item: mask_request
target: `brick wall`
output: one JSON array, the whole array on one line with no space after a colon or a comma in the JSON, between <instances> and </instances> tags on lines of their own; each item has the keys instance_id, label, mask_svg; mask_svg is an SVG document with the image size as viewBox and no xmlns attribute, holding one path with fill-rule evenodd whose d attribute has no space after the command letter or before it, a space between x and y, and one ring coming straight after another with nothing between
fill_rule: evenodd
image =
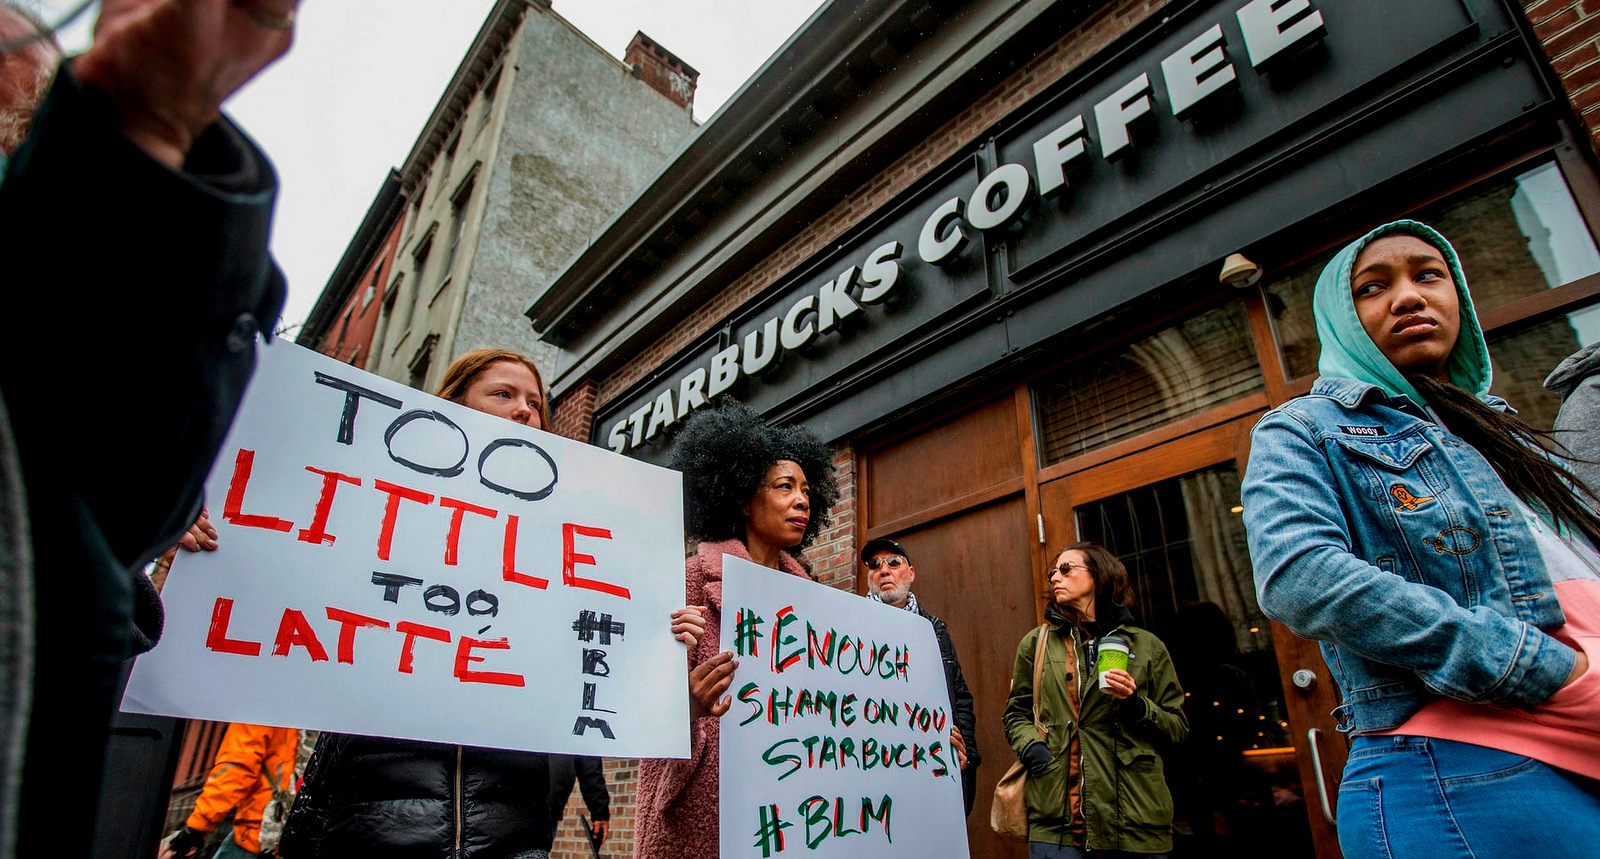
<instances>
[{"instance_id":1,"label":"brick wall","mask_svg":"<svg viewBox=\"0 0 1600 859\"><path fill-rule=\"evenodd\" d=\"M596 408L597 383L591 379L586 379L551 406L551 432L567 438L588 442L592 429L592 424Z\"/></svg>"},{"instance_id":2,"label":"brick wall","mask_svg":"<svg viewBox=\"0 0 1600 859\"><path fill-rule=\"evenodd\" d=\"M1582 121L1592 147L1600 151L1600 0L1536 0L1522 5L1537 37Z\"/></svg>"},{"instance_id":3,"label":"brick wall","mask_svg":"<svg viewBox=\"0 0 1600 859\"><path fill-rule=\"evenodd\" d=\"M638 775L638 761L631 759L609 759L604 762L605 777L610 797L611 829L609 837L601 847L601 857L625 859L632 856L634 840L633 817ZM587 839L581 832L579 814L588 815L580 791L575 787L570 797L552 849L552 859L593 859Z\"/></svg>"},{"instance_id":4,"label":"brick wall","mask_svg":"<svg viewBox=\"0 0 1600 859\"><path fill-rule=\"evenodd\" d=\"M371 361L370 352L376 338L383 306L384 293L393 276L393 268L404 218L397 218L384 242L354 286L344 305L338 310L327 330L319 339L314 348L321 353L363 369L375 367L376 362Z\"/></svg>"},{"instance_id":5,"label":"brick wall","mask_svg":"<svg viewBox=\"0 0 1600 859\"><path fill-rule=\"evenodd\" d=\"M834 461L839 490L839 499L832 511L832 522L805 552L812 565L812 573L821 583L846 591L855 592L858 565L855 553L856 531L855 457L853 447L847 443L836 446Z\"/></svg>"},{"instance_id":6,"label":"brick wall","mask_svg":"<svg viewBox=\"0 0 1600 859\"><path fill-rule=\"evenodd\" d=\"M680 59L651 40L639 31L625 50L623 62L632 69L636 76L686 110L692 110L693 95L697 84L698 72L684 64Z\"/></svg>"}]
</instances>

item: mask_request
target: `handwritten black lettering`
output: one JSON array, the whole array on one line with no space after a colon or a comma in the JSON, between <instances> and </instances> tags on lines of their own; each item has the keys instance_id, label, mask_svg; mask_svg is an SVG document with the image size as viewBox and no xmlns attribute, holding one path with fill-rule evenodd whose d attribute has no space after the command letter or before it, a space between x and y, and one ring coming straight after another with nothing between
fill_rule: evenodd
<instances>
[{"instance_id":1,"label":"handwritten black lettering","mask_svg":"<svg viewBox=\"0 0 1600 859\"><path fill-rule=\"evenodd\" d=\"M388 602L397 603L400 589L407 586L421 586L424 581L420 578L415 578L396 574L373 571L371 579L371 583L385 587L383 599Z\"/></svg>"},{"instance_id":2,"label":"handwritten black lettering","mask_svg":"<svg viewBox=\"0 0 1600 859\"><path fill-rule=\"evenodd\" d=\"M314 370L314 376L317 383L344 392L346 397L336 438L338 444L353 445L353 430L360 400L365 398L391 408L398 409L402 407L402 401L379 393L347 381Z\"/></svg>"}]
</instances>

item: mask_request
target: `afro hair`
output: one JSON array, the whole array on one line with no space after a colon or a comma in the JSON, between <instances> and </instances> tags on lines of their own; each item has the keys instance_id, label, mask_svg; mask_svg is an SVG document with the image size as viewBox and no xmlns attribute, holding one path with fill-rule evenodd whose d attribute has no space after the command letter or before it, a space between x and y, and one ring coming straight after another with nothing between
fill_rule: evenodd
<instances>
[{"instance_id":1,"label":"afro hair","mask_svg":"<svg viewBox=\"0 0 1600 859\"><path fill-rule=\"evenodd\" d=\"M831 451L812 431L802 426L772 427L750 408L729 397L696 412L680 432L670 467L683 473L685 524L689 536L704 541L744 538L744 509L773 465L784 459L799 464L809 484L810 520L800 544L791 550L795 553L809 545L830 521L830 512L839 495Z\"/></svg>"}]
</instances>

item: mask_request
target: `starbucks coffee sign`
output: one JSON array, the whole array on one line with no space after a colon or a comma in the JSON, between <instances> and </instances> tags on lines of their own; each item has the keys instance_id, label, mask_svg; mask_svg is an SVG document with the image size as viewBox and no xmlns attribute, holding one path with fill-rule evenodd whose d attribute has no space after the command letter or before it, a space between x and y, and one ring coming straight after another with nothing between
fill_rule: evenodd
<instances>
[{"instance_id":1,"label":"starbucks coffee sign","mask_svg":"<svg viewBox=\"0 0 1600 859\"><path fill-rule=\"evenodd\" d=\"M1131 58L1126 64L1092 69L1003 120L979 150L955 157L728 319L722 328L686 351L596 415L596 440L615 451L655 458L649 451L695 410L727 393L764 412L841 384L843 378L905 351L942 326L971 325L977 309L1011 294L1070 285L1071 254L1103 240L1104 231L1196 183L1197 176L1243 154L1263 140L1314 117L1330 103L1471 28L1458 3L1436 0L1402 4L1325 0L1254 0L1219 4L1138 36L1132 49L1104 55ZM904 398L921 397L912 360ZM1372 29L1372 10L1382 8L1393 28ZM979 366L999 355L974 357Z\"/></svg>"}]
</instances>

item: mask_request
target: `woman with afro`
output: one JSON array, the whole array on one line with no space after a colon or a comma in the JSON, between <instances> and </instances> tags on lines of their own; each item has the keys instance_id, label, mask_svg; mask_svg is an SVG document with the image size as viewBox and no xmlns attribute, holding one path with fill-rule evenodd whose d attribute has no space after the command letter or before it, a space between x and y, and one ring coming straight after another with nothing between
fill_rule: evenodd
<instances>
[{"instance_id":1,"label":"woman with afro","mask_svg":"<svg viewBox=\"0 0 1600 859\"><path fill-rule=\"evenodd\" d=\"M729 707L734 665L732 652L718 652L722 593L722 557L726 553L789 575L808 576L798 554L826 525L838 492L830 451L812 432L802 427L771 427L743 404L730 400L698 412L683 428L671 466L683 473L687 535L699 544L686 561L687 606L673 614L673 632L689 646L691 753L687 760L643 760L640 770L634 855L640 859L700 859L719 855L718 769L719 718Z\"/></svg>"}]
</instances>

